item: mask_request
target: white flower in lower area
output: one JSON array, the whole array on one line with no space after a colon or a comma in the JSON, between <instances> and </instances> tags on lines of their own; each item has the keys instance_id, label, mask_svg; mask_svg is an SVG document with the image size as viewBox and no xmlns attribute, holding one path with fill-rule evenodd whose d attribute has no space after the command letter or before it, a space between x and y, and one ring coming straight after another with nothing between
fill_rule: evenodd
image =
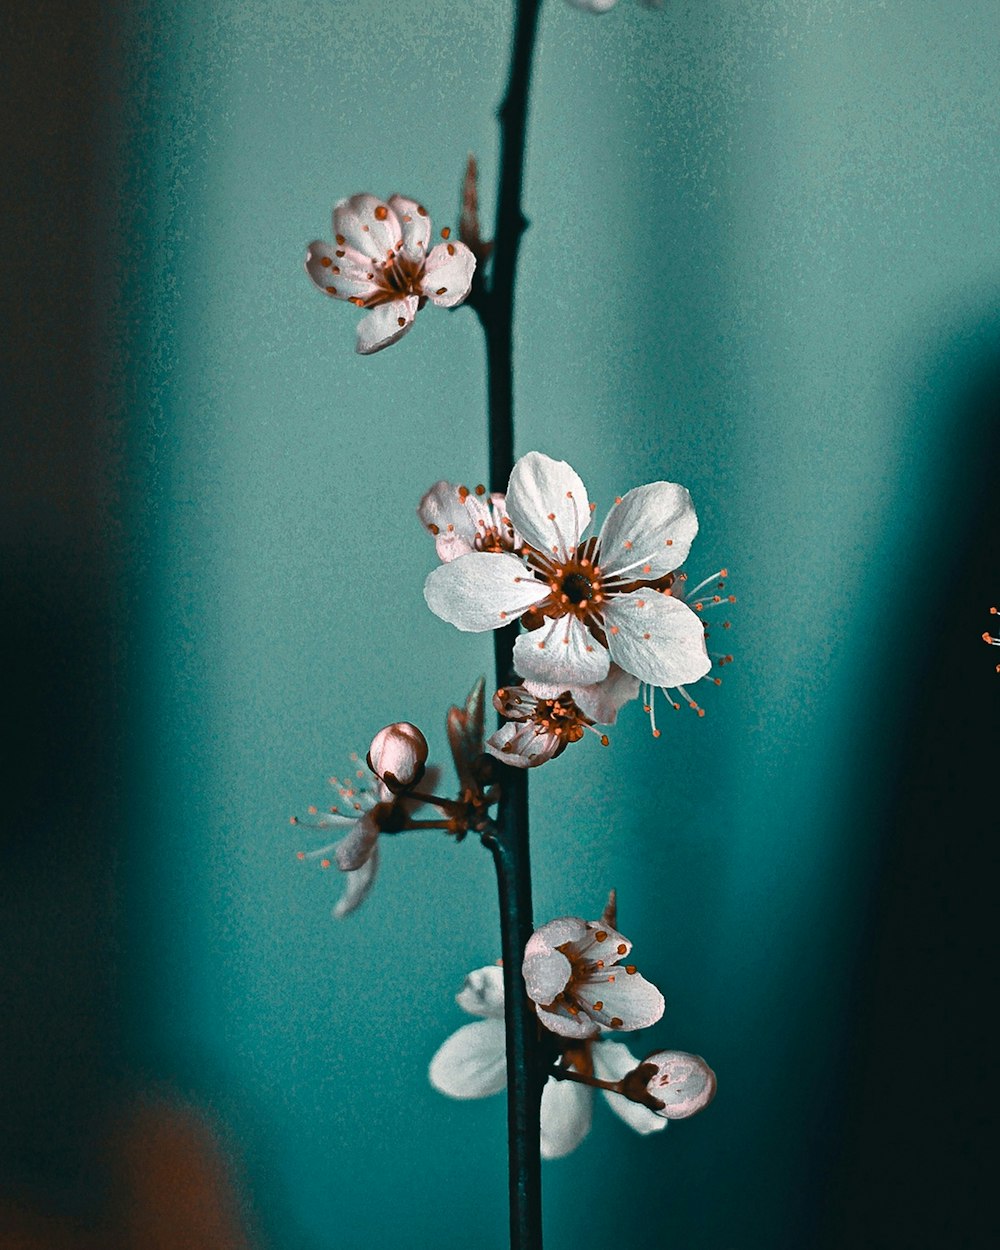
<instances>
[{"instance_id":1,"label":"white flower in lower area","mask_svg":"<svg viewBox=\"0 0 1000 1250\"><path fill-rule=\"evenodd\" d=\"M438 556L443 563L473 552L514 552L522 543L506 514L504 494L498 492L488 493L481 483L471 490L466 486L441 480L429 489L421 500L417 510L420 521L434 537Z\"/></svg>"},{"instance_id":2,"label":"white flower in lower area","mask_svg":"<svg viewBox=\"0 0 1000 1250\"><path fill-rule=\"evenodd\" d=\"M576 917L559 917L534 932L526 947L522 969L528 995L535 1004L540 1022L551 1031L570 1038L596 1037L605 1029L631 1031L655 1023L663 1015L664 999L659 990L639 974L635 966L618 963L631 951L631 943L603 921L585 921Z\"/></svg>"},{"instance_id":3,"label":"white flower in lower area","mask_svg":"<svg viewBox=\"0 0 1000 1250\"><path fill-rule=\"evenodd\" d=\"M488 966L470 973L456 1001L466 1012L483 1018L461 1027L444 1042L432 1059L429 1072L431 1084L443 1094L460 1099L483 1098L506 1088L506 1068L503 1011L504 1005L502 970L497 966ZM586 1136L591 1126L593 1089L573 1081L551 1077L544 1086L541 1103L541 1157L552 1160L570 1153ZM564 1054L562 1064L605 1081L617 1081L636 1068L639 1062L623 1043L599 1039L583 1041ZM665 1118L613 1091L601 1091L610 1108L641 1135L659 1131L667 1124Z\"/></svg>"},{"instance_id":4,"label":"white flower in lower area","mask_svg":"<svg viewBox=\"0 0 1000 1250\"><path fill-rule=\"evenodd\" d=\"M444 308L461 304L470 291L476 261L466 244L447 241L448 231L441 231L446 241L428 250L432 226L426 210L417 201L395 194L385 202L370 194L359 194L338 202L333 211L334 244L314 240L307 249L306 271L323 293L371 311L358 325L356 349L361 354L373 354L397 341L410 330L416 313L428 300Z\"/></svg>"},{"instance_id":5,"label":"white flower in lower area","mask_svg":"<svg viewBox=\"0 0 1000 1250\"><path fill-rule=\"evenodd\" d=\"M669 688L698 680L711 668L699 615L668 592L676 570L686 557L699 527L689 493L676 483L657 482L631 490L612 507L598 536L586 538L592 510L583 482L568 464L534 451L517 460L505 496L506 514L523 541L517 552L476 550L453 559L433 570L425 582L425 598L434 613L464 631L477 632L500 628L520 617L527 630L516 641L513 658L516 671L527 680L565 689L595 685L606 679L612 662L642 682Z\"/></svg>"},{"instance_id":6,"label":"white flower in lower area","mask_svg":"<svg viewBox=\"0 0 1000 1250\"><path fill-rule=\"evenodd\" d=\"M569 744L581 740L586 730L594 733L606 747L609 738L595 727L595 723L614 724L621 705L637 696L640 682L613 664L608 675L602 682L570 690L529 682L518 686L499 689L494 696L494 707L508 720L485 743L486 750L497 758L515 767L535 767L561 754Z\"/></svg>"}]
</instances>

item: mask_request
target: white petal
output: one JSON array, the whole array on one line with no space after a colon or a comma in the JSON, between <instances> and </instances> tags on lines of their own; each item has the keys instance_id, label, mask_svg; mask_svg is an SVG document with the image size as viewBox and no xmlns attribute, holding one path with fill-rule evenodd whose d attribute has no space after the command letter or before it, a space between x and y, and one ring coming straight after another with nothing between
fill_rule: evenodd
<instances>
[{"instance_id":1,"label":"white petal","mask_svg":"<svg viewBox=\"0 0 1000 1250\"><path fill-rule=\"evenodd\" d=\"M470 1014L487 1018L503 1019L504 1007L503 969L497 965L489 965L472 971L466 978L462 989L456 997L457 1004Z\"/></svg>"},{"instance_id":2,"label":"white petal","mask_svg":"<svg viewBox=\"0 0 1000 1250\"><path fill-rule=\"evenodd\" d=\"M578 545L590 522L589 500L581 479L566 462L555 460L539 452L530 452L517 461L511 474L506 497L507 511L515 527L528 543L547 555L555 554L564 558Z\"/></svg>"},{"instance_id":3,"label":"white petal","mask_svg":"<svg viewBox=\"0 0 1000 1250\"><path fill-rule=\"evenodd\" d=\"M402 299L390 301L371 310L357 326L356 351L360 354L373 354L398 341L411 328L418 306L418 299L414 296L408 296Z\"/></svg>"},{"instance_id":4,"label":"white petal","mask_svg":"<svg viewBox=\"0 0 1000 1250\"><path fill-rule=\"evenodd\" d=\"M661 1018L664 1010L664 997L657 988L633 969L630 973L623 964L592 972L584 983L577 987L573 996L575 1002L595 1021L604 1027L616 1030L631 1031L651 1025Z\"/></svg>"},{"instance_id":5,"label":"white petal","mask_svg":"<svg viewBox=\"0 0 1000 1250\"><path fill-rule=\"evenodd\" d=\"M525 947L525 956L531 956L550 953L566 943L588 940L588 927L587 922L578 917L567 916L554 919L542 926L534 932Z\"/></svg>"},{"instance_id":6,"label":"white petal","mask_svg":"<svg viewBox=\"0 0 1000 1250\"><path fill-rule=\"evenodd\" d=\"M469 1099L489 1096L502 1090L506 1084L505 1036L503 1020L490 1018L464 1025L445 1041L432 1058L429 1070L430 1082L438 1091L456 1099Z\"/></svg>"},{"instance_id":7,"label":"white petal","mask_svg":"<svg viewBox=\"0 0 1000 1250\"><path fill-rule=\"evenodd\" d=\"M683 1119L695 1114L710 1103L716 1092L716 1078L714 1073L701 1057L684 1052L674 1051L659 1051L647 1057L643 1062L656 1064L657 1072L646 1087L654 1097L663 1101L666 1105L657 1114L668 1119Z\"/></svg>"},{"instance_id":8,"label":"white petal","mask_svg":"<svg viewBox=\"0 0 1000 1250\"><path fill-rule=\"evenodd\" d=\"M374 295L378 288L368 277L369 269L337 254L343 250L317 239L306 250L306 273L325 295L331 295L336 299L367 299L369 295Z\"/></svg>"},{"instance_id":9,"label":"white petal","mask_svg":"<svg viewBox=\"0 0 1000 1250\"><path fill-rule=\"evenodd\" d=\"M489 505L464 487L442 480L430 488L422 498L417 510L420 521L434 535L439 558L446 562L475 550L475 539L482 528L482 523L493 525Z\"/></svg>"},{"instance_id":10,"label":"white petal","mask_svg":"<svg viewBox=\"0 0 1000 1250\"><path fill-rule=\"evenodd\" d=\"M639 695L640 683L638 679L615 664L611 664L606 678L598 683L573 689L571 694L581 711L597 723L610 725L615 724L619 708Z\"/></svg>"},{"instance_id":11,"label":"white petal","mask_svg":"<svg viewBox=\"0 0 1000 1250\"><path fill-rule=\"evenodd\" d=\"M593 13L603 13L609 11L617 2L617 0L567 0L572 6Z\"/></svg>"},{"instance_id":12,"label":"white petal","mask_svg":"<svg viewBox=\"0 0 1000 1250\"><path fill-rule=\"evenodd\" d=\"M562 1157L574 1150L589 1132L591 1125L593 1097L591 1088L577 1082L566 1080L557 1080L550 1077L543 1088L540 1110L541 1130L541 1156L547 1160Z\"/></svg>"},{"instance_id":13,"label":"white petal","mask_svg":"<svg viewBox=\"0 0 1000 1250\"><path fill-rule=\"evenodd\" d=\"M599 921L588 921L586 927L586 932L578 938L571 941L568 953L571 959L582 959L595 963L599 961L603 964L609 966L628 956L632 947L630 940L609 925Z\"/></svg>"},{"instance_id":14,"label":"white petal","mask_svg":"<svg viewBox=\"0 0 1000 1250\"><path fill-rule=\"evenodd\" d=\"M474 255L466 245L460 242L451 242L434 247L428 255L422 279L422 293L439 306L452 307L462 302L469 293L476 264Z\"/></svg>"},{"instance_id":15,"label":"white petal","mask_svg":"<svg viewBox=\"0 0 1000 1250\"><path fill-rule=\"evenodd\" d=\"M374 772L380 779L388 776L403 785L409 786L416 782L423 773L429 750L427 742L419 728L407 722L398 722L383 728L373 739L369 747L368 758Z\"/></svg>"},{"instance_id":16,"label":"white petal","mask_svg":"<svg viewBox=\"0 0 1000 1250\"><path fill-rule=\"evenodd\" d=\"M527 954L523 960L522 971L528 996L537 1004L547 1008L567 986L571 978L573 970L571 963L561 951L550 951L536 954Z\"/></svg>"},{"instance_id":17,"label":"white petal","mask_svg":"<svg viewBox=\"0 0 1000 1250\"><path fill-rule=\"evenodd\" d=\"M540 1022L546 1029L559 1035L576 1039L596 1038L602 1031L601 1026L592 1019L584 1012L577 1009L575 1015L563 1002L550 1009L536 1006L536 1014Z\"/></svg>"},{"instance_id":18,"label":"white petal","mask_svg":"<svg viewBox=\"0 0 1000 1250\"><path fill-rule=\"evenodd\" d=\"M335 207L333 217L334 229L338 245L351 247L373 259L384 259L389 250L394 250L401 236L401 225L394 212L385 202L370 194L359 194L339 202Z\"/></svg>"},{"instance_id":19,"label":"white petal","mask_svg":"<svg viewBox=\"0 0 1000 1250\"><path fill-rule=\"evenodd\" d=\"M380 857L377 841L367 860L358 868L343 875L344 883L344 891L333 910L334 917L339 919L352 912L365 900L373 885L378 871Z\"/></svg>"},{"instance_id":20,"label":"white petal","mask_svg":"<svg viewBox=\"0 0 1000 1250\"><path fill-rule=\"evenodd\" d=\"M487 752L510 766L524 768L539 766L553 757L563 743L562 739L551 733L539 733L532 722L512 722L503 725L488 738L484 745Z\"/></svg>"},{"instance_id":21,"label":"white petal","mask_svg":"<svg viewBox=\"0 0 1000 1250\"><path fill-rule=\"evenodd\" d=\"M595 1076L606 1081L619 1081L629 1072L638 1067L640 1062L623 1043L602 1039L593 1046L592 1055ZM644 1135L664 1129L669 1121L644 1105L612 1091L602 1091L611 1110L637 1132Z\"/></svg>"},{"instance_id":22,"label":"white petal","mask_svg":"<svg viewBox=\"0 0 1000 1250\"><path fill-rule=\"evenodd\" d=\"M657 578L678 568L686 558L699 527L689 492L681 485L665 482L657 482L632 489L610 510L600 533L597 557L605 582L624 569L622 576L628 581Z\"/></svg>"},{"instance_id":23,"label":"white petal","mask_svg":"<svg viewBox=\"0 0 1000 1250\"><path fill-rule=\"evenodd\" d=\"M519 635L515 644L513 658L515 670L525 678L560 687L560 693L574 686L588 685L602 680L608 674L610 659L607 649L592 636L583 623L572 615L545 622L536 630Z\"/></svg>"},{"instance_id":24,"label":"white petal","mask_svg":"<svg viewBox=\"0 0 1000 1250\"><path fill-rule=\"evenodd\" d=\"M367 813L354 822L354 826L334 848L334 855L341 871L348 872L358 869L367 861L375 846L379 835L379 824L371 813Z\"/></svg>"},{"instance_id":25,"label":"white petal","mask_svg":"<svg viewBox=\"0 0 1000 1250\"><path fill-rule=\"evenodd\" d=\"M475 552L443 564L431 572L425 582L424 595L430 609L442 619L467 632L480 632L502 627L549 594L548 586L536 580L516 556L500 553Z\"/></svg>"},{"instance_id":26,"label":"white petal","mask_svg":"<svg viewBox=\"0 0 1000 1250\"><path fill-rule=\"evenodd\" d=\"M703 623L696 613L675 598L655 591L647 590L613 597L605 608L608 642L612 657L619 666L639 679L658 687L673 687L696 681L712 668L706 649Z\"/></svg>"},{"instance_id":27,"label":"white petal","mask_svg":"<svg viewBox=\"0 0 1000 1250\"><path fill-rule=\"evenodd\" d=\"M426 254L431 234L431 220L425 208L416 201L394 193L388 200L388 205L394 212L400 223L400 235L397 242L402 244L401 250L412 260L422 260Z\"/></svg>"}]
</instances>

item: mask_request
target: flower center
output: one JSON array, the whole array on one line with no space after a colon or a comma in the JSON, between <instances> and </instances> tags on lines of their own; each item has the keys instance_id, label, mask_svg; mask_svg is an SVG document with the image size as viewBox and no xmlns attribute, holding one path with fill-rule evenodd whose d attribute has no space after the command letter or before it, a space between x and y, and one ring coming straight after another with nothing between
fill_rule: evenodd
<instances>
[{"instance_id":1,"label":"flower center","mask_svg":"<svg viewBox=\"0 0 1000 1250\"><path fill-rule=\"evenodd\" d=\"M373 308L394 300L398 300L410 296L422 296L421 282L424 266L423 259L415 261L390 249L384 261L371 261L372 269L367 275L380 289L364 299L361 304L367 308Z\"/></svg>"},{"instance_id":2,"label":"flower center","mask_svg":"<svg viewBox=\"0 0 1000 1250\"><path fill-rule=\"evenodd\" d=\"M576 571L566 574L562 579L561 592L571 604L575 606L591 600L594 594L594 585L590 578L580 571Z\"/></svg>"}]
</instances>

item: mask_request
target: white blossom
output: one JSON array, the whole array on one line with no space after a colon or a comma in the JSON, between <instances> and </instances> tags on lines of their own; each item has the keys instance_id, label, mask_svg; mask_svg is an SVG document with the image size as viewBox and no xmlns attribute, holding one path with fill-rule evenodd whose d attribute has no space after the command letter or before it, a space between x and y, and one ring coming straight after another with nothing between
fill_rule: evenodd
<instances>
[{"instance_id":1,"label":"white blossom","mask_svg":"<svg viewBox=\"0 0 1000 1250\"><path fill-rule=\"evenodd\" d=\"M422 524L434 537L439 560L447 562L472 552L513 552L521 546L521 539L515 532L506 511L504 494L498 492L488 493L482 484L471 490L466 486L442 480L430 488L422 498L417 511Z\"/></svg>"},{"instance_id":2,"label":"white blossom","mask_svg":"<svg viewBox=\"0 0 1000 1250\"><path fill-rule=\"evenodd\" d=\"M333 210L334 244L314 240L307 249L306 271L323 293L371 311L358 324L356 350L362 354L372 354L398 341L411 327L417 312L428 300L447 309L461 303L469 293L476 261L470 249L460 242L446 241L430 249L431 223L427 212L417 201L395 194L385 201L365 192L340 201Z\"/></svg>"}]
</instances>

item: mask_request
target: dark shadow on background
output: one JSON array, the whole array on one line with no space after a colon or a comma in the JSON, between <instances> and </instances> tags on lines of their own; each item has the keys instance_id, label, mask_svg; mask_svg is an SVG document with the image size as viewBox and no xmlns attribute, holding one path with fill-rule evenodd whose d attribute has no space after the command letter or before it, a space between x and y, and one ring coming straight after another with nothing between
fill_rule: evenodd
<instances>
[{"instance_id":1,"label":"dark shadow on background","mask_svg":"<svg viewBox=\"0 0 1000 1250\"><path fill-rule=\"evenodd\" d=\"M833 1150L818 1153L816 1222L802 1246L952 1250L1000 1245L995 1186L995 1077L997 1040L988 1023L995 994L998 869L996 776L1000 770L1000 675L994 671L1000 652L984 645L980 635L999 621L988 609L1000 600L1000 320L994 314L931 360L921 391L933 401L915 404L911 439L943 425L934 395L951 410L949 459L932 478L938 485L893 586L871 587L872 626L885 640L880 672L886 675L886 690L869 690L864 697L877 708L890 695L889 716L876 712L887 738L888 773L871 779L879 818L867 826L883 847L870 909L859 934L856 993L844 1061L831 1076L826 1099ZM845 797L845 811L864 825L872 806L869 794L857 793Z\"/></svg>"}]
</instances>

